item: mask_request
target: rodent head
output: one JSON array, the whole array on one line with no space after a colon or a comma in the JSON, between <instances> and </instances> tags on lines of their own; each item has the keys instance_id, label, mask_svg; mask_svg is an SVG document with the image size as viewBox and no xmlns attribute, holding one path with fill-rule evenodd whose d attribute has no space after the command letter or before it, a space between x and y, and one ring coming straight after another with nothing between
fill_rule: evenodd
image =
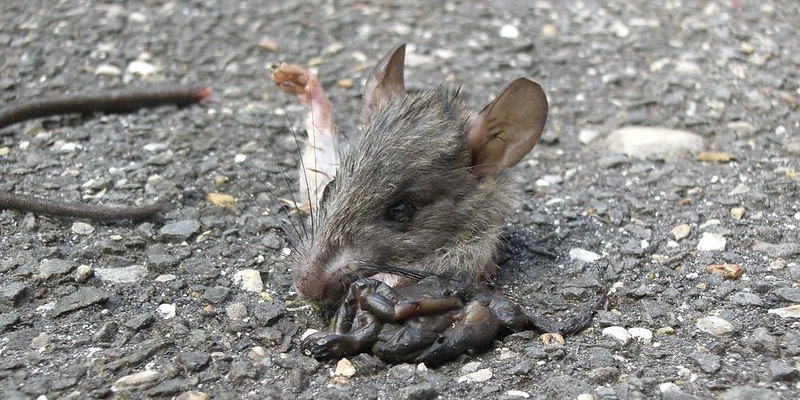
<instances>
[{"instance_id":1,"label":"rodent head","mask_svg":"<svg viewBox=\"0 0 800 400\"><path fill-rule=\"evenodd\" d=\"M541 135L547 115L547 98L538 84L523 78L514 81L479 114L472 113L457 91L440 90L406 94L403 82L404 45L400 45L384 58L372 72L365 87L362 111L363 132L353 140L312 218L312 232L306 237L294 275L296 287L308 300L330 307L342 298L350 284L360 277L400 270L412 270L475 283L491 260L503 216L514 204L513 189L507 184L502 172L515 164L531 150Z\"/></svg>"}]
</instances>

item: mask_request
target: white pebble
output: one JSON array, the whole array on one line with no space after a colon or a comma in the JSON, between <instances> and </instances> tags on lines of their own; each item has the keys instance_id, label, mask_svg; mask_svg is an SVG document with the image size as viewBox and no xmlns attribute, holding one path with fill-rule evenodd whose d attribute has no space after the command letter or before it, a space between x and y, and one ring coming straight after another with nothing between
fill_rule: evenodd
<instances>
[{"instance_id":1,"label":"white pebble","mask_svg":"<svg viewBox=\"0 0 800 400\"><path fill-rule=\"evenodd\" d=\"M581 129L578 136L580 142L585 145L590 143L597 138L600 134L600 132L595 130Z\"/></svg>"},{"instance_id":2,"label":"white pebble","mask_svg":"<svg viewBox=\"0 0 800 400\"><path fill-rule=\"evenodd\" d=\"M514 39L518 37L520 33L518 28L512 25L507 24L502 27L499 33L501 37L510 39Z\"/></svg>"},{"instance_id":3,"label":"white pebble","mask_svg":"<svg viewBox=\"0 0 800 400\"><path fill-rule=\"evenodd\" d=\"M338 361L334 373L335 376L342 376L350 378L356 375L356 370L353 364L346 358L342 358L342 359Z\"/></svg>"},{"instance_id":4,"label":"white pebble","mask_svg":"<svg viewBox=\"0 0 800 400\"><path fill-rule=\"evenodd\" d=\"M624 345L630 341L631 337L630 333L624 328L620 326L610 326L602 330L602 334L611 337L615 339Z\"/></svg>"},{"instance_id":5,"label":"white pebble","mask_svg":"<svg viewBox=\"0 0 800 400\"><path fill-rule=\"evenodd\" d=\"M89 279L93 275L94 271L92 267L88 265L82 264L77 267L74 273L75 278L77 282L83 282Z\"/></svg>"},{"instance_id":6,"label":"white pebble","mask_svg":"<svg viewBox=\"0 0 800 400\"><path fill-rule=\"evenodd\" d=\"M122 74L122 70L118 67L113 65L107 64L101 64L94 71L95 75L102 76L118 76Z\"/></svg>"},{"instance_id":7,"label":"white pebble","mask_svg":"<svg viewBox=\"0 0 800 400\"><path fill-rule=\"evenodd\" d=\"M71 228L73 233L80 235L88 235L94 232L94 230L95 230L93 226L87 223L78 221L73 223Z\"/></svg>"},{"instance_id":8,"label":"white pebble","mask_svg":"<svg viewBox=\"0 0 800 400\"><path fill-rule=\"evenodd\" d=\"M724 319L716 316L710 316L699 319L696 324L697 328L702 331L714 335L723 335L729 333L733 331L733 327L731 323Z\"/></svg>"},{"instance_id":9,"label":"white pebble","mask_svg":"<svg viewBox=\"0 0 800 400\"><path fill-rule=\"evenodd\" d=\"M478 361L474 361L468 363L461 367L461 372L466 374L467 373L471 373L476 372L479 368L481 364L482 363Z\"/></svg>"},{"instance_id":10,"label":"white pebble","mask_svg":"<svg viewBox=\"0 0 800 400\"><path fill-rule=\"evenodd\" d=\"M160 316L165 319L170 319L176 316L176 308L175 304L162 304L158 306L157 311Z\"/></svg>"},{"instance_id":11,"label":"white pebble","mask_svg":"<svg viewBox=\"0 0 800 400\"><path fill-rule=\"evenodd\" d=\"M233 279L234 282L239 284L240 288L246 291L251 292L259 293L264 289L264 285L261 277L259 271L251 269L245 269L238 272L234 274Z\"/></svg>"},{"instance_id":12,"label":"white pebble","mask_svg":"<svg viewBox=\"0 0 800 400\"><path fill-rule=\"evenodd\" d=\"M673 228L670 233L677 242L685 238L689 235L691 231L691 227L687 224L682 224Z\"/></svg>"},{"instance_id":13,"label":"white pebble","mask_svg":"<svg viewBox=\"0 0 800 400\"><path fill-rule=\"evenodd\" d=\"M517 390L509 390L505 393L509 396L514 397L530 398L530 394L526 392Z\"/></svg>"},{"instance_id":14,"label":"white pebble","mask_svg":"<svg viewBox=\"0 0 800 400\"><path fill-rule=\"evenodd\" d=\"M603 257L596 253L580 248L573 248L569 250L569 255L571 260L578 260L591 263Z\"/></svg>"},{"instance_id":15,"label":"white pebble","mask_svg":"<svg viewBox=\"0 0 800 400\"><path fill-rule=\"evenodd\" d=\"M457 379L458 383L465 382L469 383L472 382L483 382L487 381L492 378L492 373L490 369L482 369L462 376Z\"/></svg>"},{"instance_id":16,"label":"white pebble","mask_svg":"<svg viewBox=\"0 0 800 400\"><path fill-rule=\"evenodd\" d=\"M719 234L710 232L704 232L697 246L697 250L702 251L720 251L724 250L726 245L726 241L725 237Z\"/></svg>"},{"instance_id":17,"label":"white pebble","mask_svg":"<svg viewBox=\"0 0 800 400\"><path fill-rule=\"evenodd\" d=\"M247 310L246 306L242 303L237 303L230 304L230 305L226 307L226 315L232 320L244 320L247 316Z\"/></svg>"},{"instance_id":18,"label":"white pebble","mask_svg":"<svg viewBox=\"0 0 800 400\"><path fill-rule=\"evenodd\" d=\"M638 327L633 327L628 329L628 332L632 338L642 343L648 344L652 341L653 333L652 331L646 328Z\"/></svg>"},{"instance_id":19,"label":"white pebble","mask_svg":"<svg viewBox=\"0 0 800 400\"><path fill-rule=\"evenodd\" d=\"M118 379L110 389L115 392L121 390L134 388L155 382L160 379L160 373L153 370L147 370L124 376Z\"/></svg>"},{"instance_id":20,"label":"white pebble","mask_svg":"<svg viewBox=\"0 0 800 400\"><path fill-rule=\"evenodd\" d=\"M701 136L692 132L653 127L632 126L620 128L608 135L605 140L606 147L612 152L625 154L631 157L642 159L674 160L688 154L696 154L704 149L704 141Z\"/></svg>"},{"instance_id":21,"label":"white pebble","mask_svg":"<svg viewBox=\"0 0 800 400\"><path fill-rule=\"evenodd\" d=\"M800 318L800 304L792 305L787 307L775 309L769 309L767 313L775 314L782 318Z\"/></svg>"},{"instance_id":22,"label":"white pebble","mask_svg":"<svg viewBox=\"0 0 800 400\"><path fill-rule=\"evenodd\" d=\"M97 268L93 274L103 281L117 283L133 283L141 281L147 276L148 272L147 267L134 265L134 266L114 268Z\"/></svg>"},{"instance_id":23,"label":"white pebble","mask_svg":"<svg viewBox=\"0 0 800 400\"><path fill-rule=\"evenodd\" d=\"M154 280L157 282L168 282L177 279L177 276L173 274L164 274L157 276Z\"/></svg>"},{"instance_id":24,"label":"white pebble","mask_svg":"<svg viewBox=\"0 0 800 400\"><path fill-rule=\"evenodd\" d=\"M659 385L659 391L662 393L679 393L683 391L675 384L670 382L666 382Z\"/></svg>"},{"instance_id":25,"label":"white pebble","mask_svg":"<svg viewBox=\"0 0 800 400\"><path fill-rule=\"evenodd\" d=\"M127 70L129 73L142 76L148 76L153 74L157 72L158 68L154 65L148 62L143 61L139 60L135 60L128 65Z\"/></svg>"}]
</instances>

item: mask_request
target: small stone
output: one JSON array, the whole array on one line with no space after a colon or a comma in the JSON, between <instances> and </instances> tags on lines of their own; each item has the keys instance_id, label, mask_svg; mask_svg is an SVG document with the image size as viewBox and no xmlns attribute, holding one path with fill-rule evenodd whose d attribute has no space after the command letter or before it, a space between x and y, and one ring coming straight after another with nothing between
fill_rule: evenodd
<instances>
[{"instance_id":1,"label":"small stone","mask_svg":"<svg viewBox=\"0 0 800 400\"><path fill-rule=\"evenodd\" d=\"M596 139L600 134L600 132L593 130L585 129L581 129L578 136L580 142L585 145L590 143Z\"/></svg>"},{"instance_id":2,"label":"small stone","mask_svg":"<svg viewBox=\"0 0 800 400\"><path fill-rule=\"evenodd\" d=\"M31 341L30 348L40 352L44 352L46 347L51 342L50 337L47 333L42 332L36 337Z\"/></svg>"},{"instance_id":3,"label":"small stone","mask_svg":"<svg viewBox=\"0 0 800 400\"><path fill-rule=\"evenodd\" d=\"M664 327L658 328L656 332L660 334L667 335L672 335L676 334L676 333L675 329L669 326Z\"/></svg>"},{"instance_id":4,"label":"small stone","mask_svg":"<svg viewBox=\"0 0 800 400\"><path fill-rule=\"evenodd\" d=\"M159 239L163 241L181 241L186 240L193 234L199 231L201 226L199 222L195 220L182 220L163 226L159 231Z\"/></svg>"},{"instance_id":5,"label":"small stone","mask_svg":"<svg viewBox=\"0 0 800 400\"><path fill-rule=\"evenodd\" d=\"M746 210L744 207L735 207L730 210L730 214L732 218L736 220L740 220L744 217Z\"/></svg>"},{"instance_id":6,"label":"small stone","mask_svg":"<svg viewBox=\"0 0 800 400\"><path fill-rule=\"evenodd\" d=\"M800 303L800 287L784 287L776 289L771 293L773 293L783 300L788 302L795 303Z\"/></svg>"},{"instance_id":7,"label":"small stone","mask_svg":"<svg viewBox=\"0 0 800 400\"><path fill-rule=\"evenodd\" d=\"M423 383L414 384L400 388L398 392L398 398L403 399L426 400L432 400L437 398L438 393L432 384L428 382L421 382Z\"/></svg>"},{"instance_id":8,"label":"small stone","mask_svg":"<svg viewBox=\"0 0 800 400\"><path fill-rule=\"evenodd\" d=\"M230 304L230 305L226 307L226 313L228 317L233 320L244 320L247 316L247 310L246 306L242 303L237 303Z\"/></svg>"},{"instance_id":9,"label":"small stone","mask_svg":"<svg viewBox=\"0 0 800 400\"><path fill-rule=\"evenodd\" d=\"M12 305L16 305L20 303L29 289L25 283L21 282L11 282L6 285L1 287L0 288L0 300L4 303L8 303Z\"/></svg>"},{"instance_id":10,"label":"small stone","mask_svg":"<svg viewBox=\"0 0 800 400\"><path fill-rule=\"evenodd\" d=\"M769 364L770 379L773 381L781 381L790 382L798 380L800 377L800 371L799 371L791 365L782 361L778 360L772 360Z\"/></svg>"},{"instance_id":11,"label":"small stone","mask_svg":"<svg viewBox=\"0 0 800 400\"><path fill-rule=\"evenodd\" d=\"M782 318L800 318L800 304L796 305L792 305L787 307L774 309L769 309L767 313L775 314Z\"/></svg>"},{"instance_id":12,"label":"small stone","mask_svg":"<svg viewBox=\"0 0 800 400\"><path fill-rule=\"evenodd\" d=\"M672 160L677 159L687 154L696 154L703 150L704 144L703 138L695 133L664 128L644 127L634 127L622 127L608 135L605 141L606 147L612 152L626 154L631 157L642 159L657 159Z\"/></svg>"},{"instance_id":13,"label":"small stone","mask_svg":"<svg viewBox=\"0 0 800 400\"><path fill-rule=\"evenodd\" d=\"M717 336L724 335L733 332L734 328L731 323L724 319L716 316L709 316L700 319L697 321L696 326L701 331Z\"/></svg>"},{"instance_id":14,"label":"small stone","mask_svg":"<svg viewBox=\"0 0 800 400\"><path fill-rule=\"evenodd\" d=\"M119 330L119 324L114 321L109 321L104 323L92 337L93 340L97 342L108 343L112 342L116 337Z\"/></svg>"},{"instance_id":15,"label":"small stone","mask_svg":"<svg viewBox=\"0 0 800 400\"><path fill-rule=\"evenodd\" d=\"M356 374L356 370L352 363L346 358L341 358L337 363L334 373L335 376L341 376L349 378L353 378Z\"/></svg>"},{"instance_id":16,"label":"small stone","mask_svg":"<svg viewBox=\"0 0 800 400\"><path fill-rule=\"evenodd\" d=\"M59 316L72 311L90 306L97 303L105 302L109 297L109 295L102 291L93 287L82 287L75 292L56 301L56 302L51 310L52 316Z\"/></svg>"},{"instance_id":17,"label":"small stone","mask_svg":"<svg viewBox=\"0 0 800 400\"><path fill-rule=\"evenodd\" d=\"M581 393L583 394L579 394L576 398L576 400L593 400L597 399L591 394L585 393Z\"/></svg>"},{"instance_id":18,"label":"small stone","mask_svg":"<svg viewBox=\"0 0 800 400\"><path fill-rule=\"evenodd\" d=\"M78 221L73 223L71 228L73 233L80 235L89 235L94 232L95 228L91 225L87 223Z\"/></svg>"},{"instance_id":19,"label":"small stone","mask_svg":"<svg viewBox=\"0 0 800 400\"><path fill-rule=\"evenodd\" d=\"M143 266L134 266L117 268L97 268L94 272L95 276L104 281L118 283L132 283L139 282L145 279L149 271Z\"/></svg>"},{"instance_id":20,"label":"small stone","mask_svg":"<svg viewBox=\"0 0 800 400\"><path fill-rule=\"evenodd\" d=\"M211 192L206 195L206 201L214 205L230 209L234 207L236 200L234 197L228 194Z\"/></svg>"},{"instance_id":21,"label":"small stone","mask_svg":"<svg viewBox=\"0 0 800 400\"><path fill-rule=\"evenodd\" d=\"M743 306L763 307L763 302L760 297L756 294L747 292L739 292L733 295L731 300L734 304Z\"/></svg>"},{"instance_id":22,"label":"small stone","mask_svg":"<svg viewBox=\"0 0 800 400\"><path fill-rule=\"evenodd\" d=\"M233 279L234 283L238 283L241 289L245 290L245 291L258 293L264 290L264 285L259 271L251 269L244 269L246 270L241 270L234 274Z\"/></svg>"},{"instance_id":23,"label":"small stone","mask_svg":"<svg viewBox=\"0 0 800 400\"><path fill-rule=\"evenodd\" d=\"M546 24L541 27L541 32L544 37L550 38L555 37L558 33L558 29L555 25L551 24Z\"/></svg>"},{"instance_id":24,"label":"small stone","mask_svg":"<svg viewBox=\"0 0 800 400\"><path fill-rule=\"evenodd\" d=\"M157 307L157 311L160 316L165 319L170 319L175 317L176 315L176 305L174 304L162 304Z\"/></svg>"},{"instance_id":25,"label":"small stone","mask_svg":"<svg viewBox=\"0 0 800 400\"><path fill-rule=\"evenodd\" d=\"M83 264L78 266L74 272L74 275L77 282L81 283L86 281L94 275L94 269L90 266Z\"/></svg>"},{"instance_id":26,"label":"small stone","mask_svg":"<svg viewBox=\"0 0 800 400\"><path fill-rule=\"evenodd\" d=\"M770 262L769 267L772 270L779 270L785 268L787 264L788 264L786 260L782 258L778 258Z\"/></svg>"},{"instance_id":27,"label":"small stone","mask_svg":"<svg viewBox=\"0 0 800 400\"><path fill-rule=\"evenodd\" d=\"M190 371L197 372L204 368L211 360L211 356L205 353L193 352L184 353L178 354L178 357L176 361L185 367Z\"/></svg>"},{"instance_id":28,"label":"small stone","mask_svg":"<svg viewBox=\"0 0 800 400\"><path fill-rule=\"evenodd\" d=\"M687 224L681 224L672 229L670 233L677 242L685 238L689 235L691 231L691 227Z\"/></svg>"},{"instance_id":29,"label":"small stone","mask_svg":"<svg viewBox=\"0 0 800 400\"><path fill-rule=\"evenodd\" d=\"M477 361L473 361L468 363L461 367L461 373L465 374L475 372L480 368L481 362Z\"/></svg>"},{"instance_id":30,"label":"small stone","mask_svg":"<svg viewBox=\"0 0 800 400\"><path fill-rule=\"evenodd\" d=\"M174 400L209 400L210 396L206 393L194 390L190 390L180 394Z\"/></svg>"},{"instance_id":31,"label":"small stone","mask_svg":"<svg viewBox=\"0 0 800 400\"><path fill-rule=\"evenodd\" d=\"M67 260L55 259L41 261L38 272L41 278L47 279L51 277L58 278L67 274L76 268L76 263Z\"/></svg>"},{"instance_id":32,"label":"small stone","mask_svg":"<svg viewBox=\"0 0 800 400\"><path fill-rule=\"evenodd\" d=\"M506 395L513 397L517 397L526 398L524 399L530 398L530 394L526 392L518 390L507 390Z\"/></svg>"},{"instance_id":33,"label":"small stone","mask_svg":"<svg viewBox=\"0 0 800 400\"><path fill-rule=\"evenodd\" d=\"M787 242L787 243L776 244L760 241L756 241L752 248L753 250L765 253L774 258L789 258L800 255L800 243Z\"/></svg>"},{"instance_id":34,"label":"small stone","mask_svg":"<svg viewBox=\"0 0 800 400\"><path fill-rule=\"evenodd\" d=\"M697 246L697 250L702 251L720 251L724 250L726 245L726 241L725 237L719 234L710 232L704 232Z\"/></svg>"},{"instance_id":35,"label":"small stone","mask_svg":"<svg viewBox=\"0 0 800 400\"><path fill-rule=\"evenodd\" d=\"M282 304L271 301L265 301L267 302L258 303L253 311L253 314L262 325L266 326L271 324L285 313L285 309Z\"/></svg>"},{"instance_id":36,"label":"small stone","mask_svg":"<svg viewBox=\"0 0 800 400\"><path fill-rule=\"evenodd\" d=\"M781 400L782 398L778 393L769 389L744 386L737 386L729 389L718 398L721 400Z\"/></svg>"},{"instance_id":37,"label":"small stone","mask_svg":"<svg viewBox=\"0 0 800 400\"><path fill-rule=\"evenodd\" d=\"M780 355L781 347L776 338L764 327L757 327L747 339L745 343L757 352L766 356L776 357Z\"/></svg>"},{"instance_id":38,"label":"small stone","mask_svg":"<svg viewBox=\"0 0 800 400\"><path fill-rule=\"evenodd\" d=\"M487 381L492 378L493 375L490 369L481 369L476 371L462 376L457 378L457 382L460 383L465 382L469 383L474 382L483 382Z\"/></svg>"},{"instance_id":39,"label":"small stone","mask_svg":"<svg viewBox=\"0 0 800 400\"><path fill-rule=\"evenodd\" d=\"M711 274L717 274L721 275L725 279L730 279L735 280L740 278L743 273L743 269L739 265L735 264L716 264L714 265L709 265L707 268L707 272Z\"/></svg>"},{"instance_id":40,"label":"small stone","mask_svg":"<svg viewBox=\"0 0 800 400\"><path fill-rule=\"evenodd\" d=\"M631 337L632 338L642 343L648 344L652 342L653 332L647 328L637 327L632 327L627 330Z\"/></svg>"},{"instance_id":41,"label":"small stone","mask_svg":"<svg viewBox=\"0 0 800 400\"><path fill-rule=\"evenodd\" d=\"M518 28L512 25L506 24L501 27L499 34L501 37L510 39L514 39L518 37L520 33Z\"/></svg>"},{"instance_id":42,"label":"small stone","mask_svg":"<svg viewBox=\"0 0 800 400\"><path fill-rule=\"evenodd\" d=\"M602 330L602 334L613 338L619 342L623 345L626 345L630 341L631 337L630 333L624 328L620 326L610 326Z\"/></svg>"},{"instance_id":43,"label":"small stone","mask_svg":"<svg viewBox=\"0 0 800 400\"><path fill-rule=\"evenodd\" d=\"M690 356L698 365L704 372L712 374L717 372L721 367L721 357L711 354L695 353Z\"/></svg>"},{"instance_id":44,"label":"small stone","mask_svg":"<svg viewBox=\"0 0 800 400\"><path fill-rule=\"evenodd\" d=\"M117 391L136 388L142 386L154 383L160 379L160 373L153 370L148 370L124 376L118 379L111 388L112 391Z\"/></svg>"},{"instance_id":45,"label":"small stone","mask_svg":"<svg viewBox=\"0 0 800 400\"><path fill-rule=\"evenodd\" d=\"M734 196L747 193L749 191L749 187L745 184L743 183L739 183L730 193L729 191L729 196Z\"/></svg>"},{"instance_id":46,"label":"small stone","mask_svg":"<svg viewBox=\"0 0 800 400\"><path fill-rule=\"evenodd\" d=\"M158 72L158 68L154 65L145 61L135 60L128 65L127 70L129 73L142 76L148 76Z\"/></svg>"},{"instance_id":47,"label":"small stone","mask_svg":"<svg viewBox=\"0 0 800 400\"><path fill-rule=\"evenodd\" d=\"M122 70L118 67L110 64L100 64L94 71L95 75L102 76L118 76L122 74Z\"/></svg>"},{"instance_id":48,"label":"small stone","mask_svg":"<svg viewBox=\"0 0 800 400\"><path fill-rule=\"evenodd\" d=\"M661 383L659 386L659 390L662 394L666 395L671 394L675 394L682 393L682 391L679 386L671 382L664 382L666 383Z\"/></svg>"},{"instance_id":49,"label":"small stone","mask_svg":"<svg viewBox=\"0 0 800 400\"><path fill-rule=\"evenodd\" d=\"M726 163L737 159L735 156L729 153L708 151L704 151L697 155L696 160L699 161L713 163Z\"/></svg>"},{"instance_id":50,"label":"small stone","mask_svg":"<svg viewBox=\"0 0 800 400\"><path fill-rule=\"evenodd\" d=\"M580 248L572 248L569 252L570 260L576 260L583 261L589 263L596 261L602 258L602 256L596 253Z\"/></svg>"}]
</instances>

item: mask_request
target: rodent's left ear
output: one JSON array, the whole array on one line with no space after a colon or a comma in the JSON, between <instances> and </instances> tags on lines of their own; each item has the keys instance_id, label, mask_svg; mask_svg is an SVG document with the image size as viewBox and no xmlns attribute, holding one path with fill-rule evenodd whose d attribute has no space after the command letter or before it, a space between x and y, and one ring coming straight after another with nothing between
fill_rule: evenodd
<instances>
[{"instance_id":1,"label":"rodent's left ear","mask_svg":"<svg viewBox=\"0 0 800 400\"><path fill-rule=\"evenodd\" d=\"M472 172L479 177L498 173L516 164L531 151L542 135L548 112L548 103L545 93L539 84L526 78L518 78L508 85L495 100L484 108L472 122L467 133L467 142L473 154Z\"/></svg>"}]
</instances>

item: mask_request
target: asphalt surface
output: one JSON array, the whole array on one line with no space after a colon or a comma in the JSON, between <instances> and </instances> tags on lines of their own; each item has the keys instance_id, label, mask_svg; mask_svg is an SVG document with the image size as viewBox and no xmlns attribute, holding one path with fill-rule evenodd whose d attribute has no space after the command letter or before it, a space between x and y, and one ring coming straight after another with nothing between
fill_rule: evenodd
<instances>
[{"instance_id":1,"label":"asphalt surface","mask_svg":"<svg viewBox=\"0 0 800 400\"><path fill-rule=\"evenodd\" d=\"M0 398L202 398L371 398L792 399L800 397L800 319L773 311L800 304L798 175L800 171L800 41L797 35L800 7L796 1L738 2L490 2L319 2L202 1L121 3L28 0L0 2L0 105L44 95L165 82L210 85L214 94L200 105L178 109L170 107L119 115L68 116L31 121L0 130L0 189L102 204L172 203L162 222L107 224L60 219L14 211L0 211ZM599 313L591 328L559 345L544 346L534 334L520 333L432 370L411 365L387 366L368 356L354 357L355 376L334 376L335 362L317 362L298 351L299 336L308 328L322 328L327 322L292 291L292 252L277 221L283 212L272 194L289 196L281 169L294 170L298 161L292 130L301 127L302 110L269 83L269 67L282 59L317 69L331 99L341 134L355 133L361 84L371 65L398 42L408 42L406 82L414 90L445 84L461 85L477 109L514 78L527 75L543 84L552 108L543 141L517 170L526 195L505 229L498 287L528 307L557 318L573 311L600 289L614 285L613 310ZM702 138L703 150L721 152L733 160L701 161L694 155L646 158L605 142L611 131L628 126L662 127L690 132ZM257 270L264 288L253 293L241 288L241 271ZM213 191L236 197L234 208L219 207L204 200ZM734 263L743 274L727 278L707 268ZM601 257L595 262L575 257L579 248ZM687 224L689 235L676 240L672 229Z\"/></svg>"}]
</instances>

